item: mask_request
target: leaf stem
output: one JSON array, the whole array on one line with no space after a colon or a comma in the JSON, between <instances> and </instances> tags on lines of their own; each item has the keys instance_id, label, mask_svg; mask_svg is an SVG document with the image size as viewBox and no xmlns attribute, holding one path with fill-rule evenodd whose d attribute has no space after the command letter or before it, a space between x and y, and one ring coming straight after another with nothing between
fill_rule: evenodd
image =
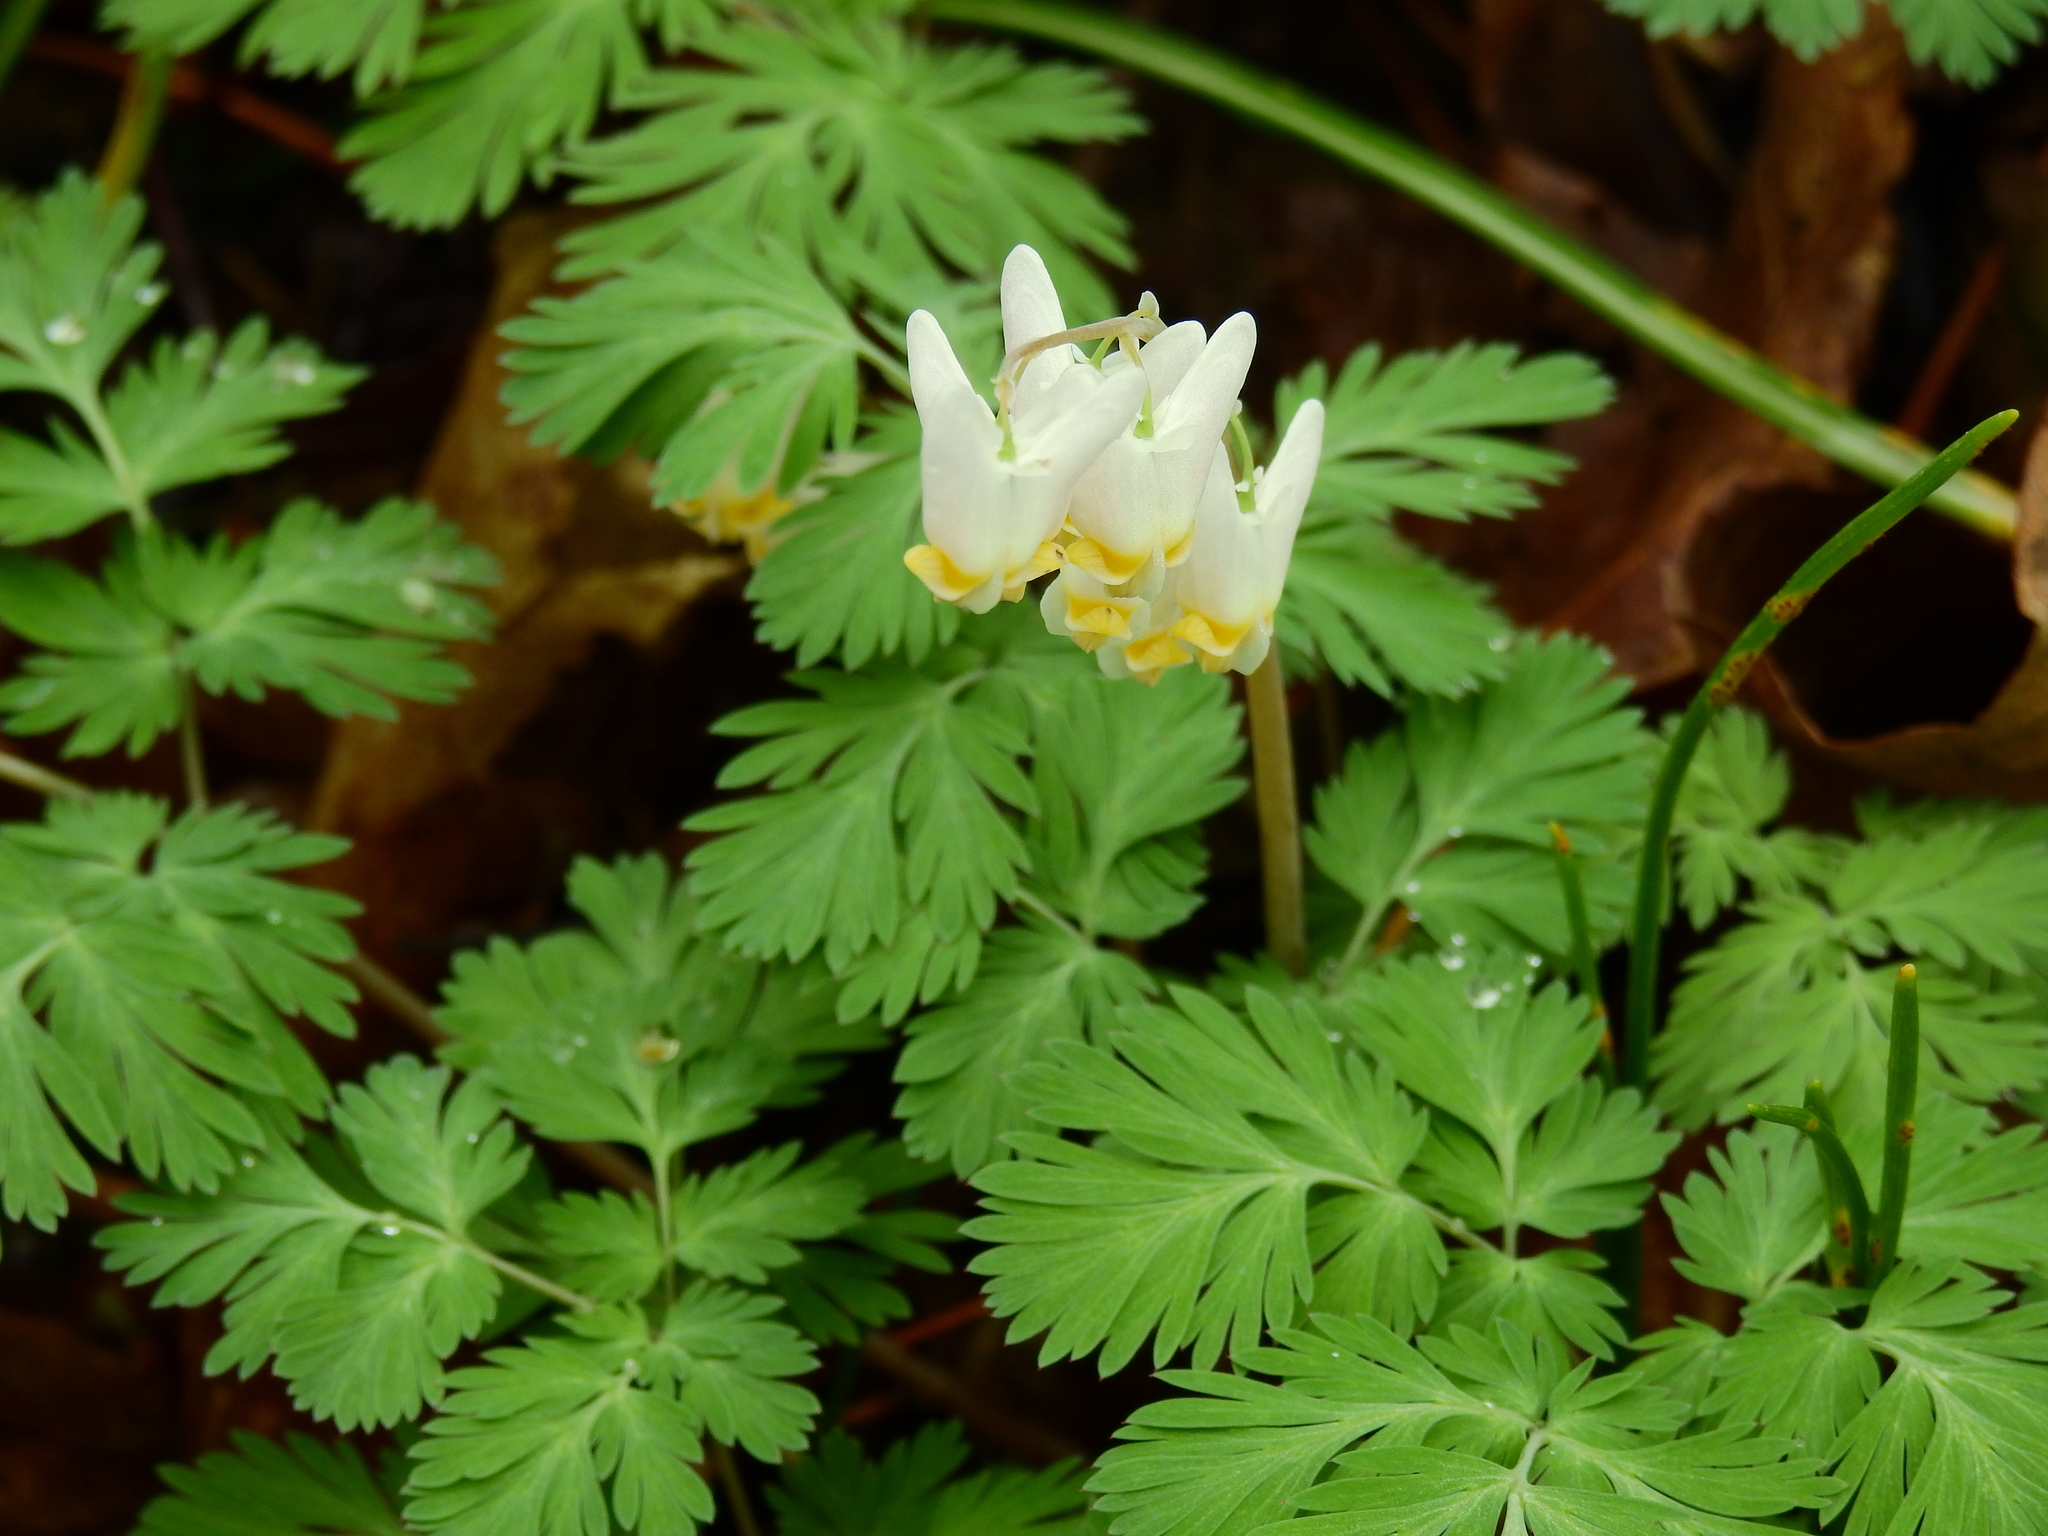
<instances>
[{"instance_id":1,"label":"leaf stem","mask_svg":"<svg viewBox=\"0 0 2048 1536\"><path fill-rule=\"evenodd\" d=\"M1599 1057L1602 1080L1611 1088L1615 1080L1614 1042L1601 986L1580 865L1564 828L1557 822L1549 823L1556 855L1557 868L1571 942L1571 958L1581 996L1587 1001L1591 1018L1601 1025Z\"/></svg>"},{"instance_id":2,"label":"leaf stem","mask_svg":"<svg viewBox=\"0 0 2048 1536\"><path fill-rule=\"evenodd\" d=\"M1897 1261L1910 1176L1916 1112L1920 1033L1916 966L1907 963L1899 968L1894 988L1887 1084L1884 1145L1879 1209L1870 1235L1868 1283L1873 1289L1884 1280Z\"/></svg>"},{"instance_id":3,"label":"leaf stem","mask_svg":"<svg viewBox=\"0 0 2048 1536\"><path fill-rule=\"evenodd\" d=\"M89 786L52 771L10 752L0 751L0 778L51 798L91 800L95 793Z\"/></svg>"},{"instance_id":4,"label":"leaf stem","mask_svg":"<svg viewBox=\"0 0 2048 1536\"><path fill-rule=\"evenodd\" d=\"M1247 678L1245 687L1253 754L1255 805L1260 835L1267 944L1276 960L1289 975L1299 977L1307 971L1307 956L1301 839L1293 751L1279 644L1270 645L1266 657Z\"/></svg>"},{"instance_id":5,"label":"leaf stem","mask_svg":"<svg viewBox=\"0 0 2048 1536\"><path fill-rule=\"evenodd\" d=\"M1079 49L1167 83L1325 151L1339 161L1402 191L1542 275L1629 335L1712 388L1842 465L1882 485L1900 485L1929 462L1928 448L1837 403L1674 303L1599 252L1573 239L1489 185L1433 153L1282 80L1177 35L1136 21L1040 0L927 0L926 13L937 19L1016 32ZM1936 509L1994 537L2010 539L2017 519L2013 492L1988 477L1970 473L1927 499Z\"/></svg>"},{"instance_id":6,"label":"leaf stem","mask_svg":"<svg viewBox=\"0 0 2048 1536\"><path fill-rule=\"evenodd\" d=\"M447 1243L478 1259L507 1277L575 1311L584 1312L595 1310L598 1304L595 1300L560 1285L490 1251L472 1240L435 1225L388 1212L371 1217L374 1221Z\"/></svg>"},{"instance_id":7,"label":"leaf stem","mask_svg":"<svg viewBox=\"0 0 2048 1536\"><path fill-rule=\"evenodd\" d=\"M151 155L165 111L176 56L163 46L145 46L137 55L125 81L114 128L97 171L103 203L110 207L134 189Z\"/></svg>"},{"instance_id":8,"label":"leaf stem","mask_svg":"<svg viewBox=\"0 0 2048 1536\"><path fill-rule=\"evenodd\" d=\"M3 89L20 57L36 30L49 0L10 0L4 11L0 11L0 89Z\"/></svg>"},{"instance_id":9,"label":"leaf stem","mask_svg":"<svg viewBox=\"0 0 2048 1536\"><path fill-rule=\"evenodd\" d=\"M665 1307L673 1305L676 1291L674 1216L672 1203L674 1158L669 1155L652 1159L654 1186L653 1199L657 1216L658 1238L662 1254L662 1293Z\"/></svg>"},{"instance_id":10,"label":"leaf stem","mask_svg":"<svg viewBox=\"0 0 2048 1536\"><path fill-rule=\"evenodd\" d=\"M199 728L196 691L190 676L186 674L180 677L181 709L178 732L181 767L188 803L191 807L203 810L209 806L208 788L203 749Z\"/></svg>"},{"instance_id":11,"label":"leaf stem","mask_svg":"<svg viewBox=\"0 0 2048 1536\"><path fill-rule=\"evenodd\" d=\"M1093 942L1093 935L1082 931L1028 887L1020 885L1010 900L1012 905L1032 913L1055 927L1065 935L1079 942Z\"/></svg>"},{"instance_id":12,"label":"leaf stem","mask_svg":"<svg viewBox=\"0 0 2048 1536\"><path fill-rule=\"evenodd\" d=\"M713 1439L710 1450L719 1478L726 1491L732 1516L741 1536L762 1536L762 1531L736 1460L728 1446Z\"/></svg>"},{"instance_id":13,"label":"leaf stem","mask_svg":"<svg viewBox=\"0 0 2048 1536\"><path fill-rule=\"evenodd\" d=\"M2012 425L2019 413L2007 410L1983 422L1945 449L1928 464L1842 528L1804 562L1748 624L1716 664L1686 710L1660 765L1645 825L1632 923L1623 1069L1626 1083L1647 1095L1664 911L1668 896L1669 838L1677 798L1691 761L1715 711L1732 700L1756 662L1824 584L1970 462L1985 445Z\"/></svg>"}]
</instances>

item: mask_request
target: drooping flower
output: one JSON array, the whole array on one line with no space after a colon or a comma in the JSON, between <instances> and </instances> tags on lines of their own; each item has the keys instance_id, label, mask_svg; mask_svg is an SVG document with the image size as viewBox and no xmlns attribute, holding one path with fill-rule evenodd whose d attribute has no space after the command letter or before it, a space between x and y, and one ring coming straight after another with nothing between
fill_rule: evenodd
<instances>
[{"instance_id":1,"label":"drooping flower","mask_svg":"<svg viewBox=\"0 0 2048 1536\"><path fill-rule=\"evenodd\" d=\"M1186 664L1194 658L1174 629L1182 613L1178 595L1180 568L1169 567L1164 570L1157 593L1133 615L1127 636L1095 652L1100 671L1112 678L1128 678L1154 686L1169 668ZM1228 480L1227 468L1219 472ZM1071 567L1062 579L1072 576Z\"/></svg>"},{"instance_id":2,"label":"drooping flower","mask_svg":"<svg viewBox=\"0 0 2048 1536\"><path fill-rule=\"evenodd\" d=\"M1282 595L1296 533L1314 482L1321 451L1325 411L1320 401L1308 400L1299 407L1271 464L1254 474L1251 509L1242 508L1221 445L1215 450L1218 461L1196 514L1190 557L1175 572L1175 600L1181 612L1170 633L1190 644L1205 671L1250 673L1264 660L1271 643L1274 615Z\"/></svg>"},{"instance_id":3,"label":"drooping flower","mask_svg":"<svg viewBox=\"0 0 2048 1536\"><path fill-rule=\"evenodd\" d=\"M907 328L912 390L924 432L921 459L925 543L905 552L905 563L938 598L977 613L1022 596L1026 583L1061 563L1054 537L1065 521L1075 482L1136 415L1145 389L1140 368L1096 369L1079 358L1071 344L1059 343L1029 358L1009 388L1007 420L999 419L970 384L935 317L922 309L911 316ZM1052 281L1036 251L1020 245L1006 262L1002 287L1006 343L1012 354L1066 329Z\"/></svg>"},{"instance_id":4,"label":"drooping flower","mask_svg":"<svg viewBox=\"0 0 2048 1536\"><path fill-rule=\"evenodd\" d=\"M1083 651L1098 652L1106 645L1119 650L1143 626L1151 605L1146 598L1112 589L1097 577L1078 566L1069 565L1044 589L1039 608L1051 634L1073 640Z\"/></svg>"},{"instance_id":5,"label":"drooping flower","mask_svg":"<svg viewBox=\"0 0 2048 1536\"><path fill-rule=\"evenodd\" d=\"M744 543L749 560L757 565L768 551L772 526L800 503L796 498L778 495L772 475L751 493L740 493L735 476L727 468L700 496L672 502L672 509L689 526L711 543Z\"/></svg>"},{"instance_id":6,"label":"drooping flower","mask_svg":"<svg viewBox=\"0 0 2048 1536\"><path fill-rule=\"evenodd\" d=\"M1215 447L1235 407L1256 347L1256 324L1248 313L1231 316L1211 338L1193 320L1174 325L1143 345L1139 357L1148 393L1148 408L1110 444L1077 483L1067 519L1077 536L1065 545L1066 561L1112 587L1146 591L1157 586L1160 570L1187 558L1197 507L1211 473Z\"/></svg>"}]
</instances>

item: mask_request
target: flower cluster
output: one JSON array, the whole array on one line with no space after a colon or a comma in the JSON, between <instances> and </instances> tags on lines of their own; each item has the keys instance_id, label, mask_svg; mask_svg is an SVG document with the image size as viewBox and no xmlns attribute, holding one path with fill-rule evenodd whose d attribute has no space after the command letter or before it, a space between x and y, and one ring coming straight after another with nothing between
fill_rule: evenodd
<instances>
[{"instance_id":1,"label":"flower cluster","mask_svg":"<svg viewBox=\"0 0 2048 1536\"><path fill-rule=\"evenodd\" d=\"M1257 343L1254 320L1239 312L1209 336L1197 321L1162 326L1149 293L1133 314L1069 329L1047 269L1034 249L1019 245L1004 265L1002 308L1007 354L996 382L995 411L971 385L936 318L920 310L907 322L911 381L922 428L923 543L906 552L905 563L938 598L978 613L1022 597L1033 578L1058 571L1039 599L1048 628L1094 653L1106 674L1155 682L1167 668L1196 660L1207 671L1253 671L1267 655L1292 548L1320 457L1324 411L1317 400L1300 406L1270 466L1254 468L1237 401Z\"/></svg>"}]
</instances>

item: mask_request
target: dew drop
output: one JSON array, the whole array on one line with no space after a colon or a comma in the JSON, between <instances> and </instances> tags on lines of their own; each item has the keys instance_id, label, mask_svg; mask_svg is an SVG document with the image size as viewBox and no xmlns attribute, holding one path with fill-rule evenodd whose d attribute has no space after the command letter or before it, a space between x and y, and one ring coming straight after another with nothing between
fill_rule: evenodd
<instances>
[{"instance_id":1,"label":"dew drop","mask_svg":"<svg viewBox=\"0 0 2048 1536\"><path fill-rule=\"evenodd\" d=\"M562 1047L549 1052L551 1058L559 1065L566 1065L571 1062L575 1054L573 1049L569 1047Z\"/></svg>"},{"instance_id":2,"label":"dew drop","mask_svg":"<svg viewBox=\"0 0 2048 1536\"><path fill-rule=\"evenodd\" d=\"M629 1376L637 1376L640 1368L638 1360L630 1357L622 1361L622 1371Z\"/></svg>"},{"instance_id":3,"label":"dew drop","mask_svg":"<svg viewBox=\"0 0 2048 1536\"><path fill-rule=\"evenodd\" d=\"M1469 491L1477 488L1480 482L1476 477L1466 477L1462 483L1462 488Z\"/></svg>"},{"instance_id":4,"label":"dew drop","mask_svg":"<svg viewBox=\"0 0 2048 1536\"><path fill-rule=\"evenodd\" d=\"M574 1047L579 1049L587 1046L589 1042L586 1036L580 1033L572 1037L572 1042Z\"/></svg>"},{"instance_id":5,"label":"dew drop","mask_svg":"<svg viewBox=\"0 0 2048 1536\"><path fill-rule=\"evenodd\" d=\"M316 371L311 363L302 358L292 357L278 358L273 367L273 375L279 383L299 387L311 385L317 377Z\"/></svg>"},{"instance_id":6,"label":"dew drop","mask_svg":"<svg viewBox=\"0 0 2048 1536\"><path fill-rule=\"evenodd\" d=\"M1508 635L1502 634L1491 638L1488 643L1490 649L1496 652L1505 652L1510 648L1511 640Z\"/></svg>"},{"instance_id":7,"label":"dew drop","mask_svg":"<svg viewBox=\"0 0 2048 1536\"><path fill-rule=\"evenodd\" d=\"M139 286L134 292L132 297L136 303L145 307L153 307L162 302L169 290L165 284L153 281Z\"/></svg>"},{"instance_id":8,"label":"dew drop","mask_svg":"<svg viewBox=\"0 0 2048 1536\"><path fill-rule=\"evenodd\" d=\"M1411 895L1420 893L1422 886L1420 880L1410 880L1403 888L1405 894Z\"/></svg>"},{"instance_id":9,"label":"dew drop","mask_svg":"<svg viewBox=\"0 0 2048 1536\"><path fill-rule=\"evenodd\" d=\"M1461 970L1466 964L1466 957L1454 950L1448 949L1438 952L1438 959L1443 968L1449 971Z\"/></svg>"},{"instance_id":10,"label":"dew drop","mask_svg":"<svg viewBox=\"0 0 2048 1536\"><path fill-rule=\"evenodd\" d=\"M1465 830L1461 824L1454 824L1447 828L1447 836L1453 840L1461 838L1465 835Z\"/></svg>"},{"instance_id":11,"label":"dew drop","mask_svg":"<svg viewBox=\"0 0 2048 1536\"><path fill-rule=\"evenodd\" d=\"M164 1219L159 1216L149 1218L149 1224L153 1227L161 1227L164 1223Z\"/></svg>"},{"instance_id":12,"label":"dew drop","mask_svg":"<svg viewBox=\"0 0 2048 1536\"><path fill-rule=\"evenodd\" d=\"M63 314L47 322L43 329L44 338L54 346L76 346L86 338L86 328L75 315Z\"/></svg>"},{"instance_id":13,"label":"dew drop","mask_svg":"<svg viewBox=\"0 0 2048 1536\"><path fill-rule=\"evenodd\" d=\"M398 588L400 599L408 609L417 614L426 614L432 612L436 605L436 593L432 584L416 577L405 580Z\"/></svg>"},{"instance_id":14,"label":"dew drop","mask_svg":"<svg viewBox=\"0 0 2048 1536\"><path fill-rule=\"evenodd\" d=\"M1452 933L1449 938L1449 943L1454 946L1462 948L1468 945L1469 941L1467 937L1461 933Z\"/></svg>"},{"instance_id":15,"label":"dew drop","mask_svg":"<svg viewBox=\"0 0 2048 1536\"><path fill-rule=\"evenodd\" d=\"M479 1133L471 1132L466 1135L465 1139L468 1144L475 1145L479 1143L480 1139Z\"/></svg>"},{"instance_id":16,"label":"dew drop","mask_svg":"<svg viewBox=\"0 0 2048 1536\"><path fill-rule=\"evenodd\" d=\"M378 1230L380 1234L389 1237L394 1237L400 1235L400 1228L394 1225L386 1225L379 1226Z\"/></svg>"},{"instance_id":17,"label":"dew drop","mask_svg":"<svg viewBox=\"0 0 2048 1536\"><path fill-rule=\"evenodd\" d=\"M277 909L271 909L265 912L265 919L267 923L274 925L283 924L283 913Z\"/></svg>"},{"instance_id":18,"label":"dew drop","mask_svg":"<svg viewBox=\"0 0 2048 1536\"><path fill-rule=\"evenodd\" d=\"M240 1163L242 1167L246 1169L255 1167L256 1161L253 1156L244 1153L240 1158Z\"/></svg>"},{"instance_id":19,"label":"dew drop","mask_svg":"<svg viewBox=\"0 0 2048 1536\"><path fill-rule=\"evenodd\" d=\"M1327 1041L1334 1044L1340 1043L1343 1038L1341 1032L1335 1031L1330 1031L1326 1033Z\"/></svg>"},{"instance_id":20,"label":"dew drop","mask_svg":"<svg viewBox=\"0 0 2048 1536\"><path fill-rule=\"evenodd\" d=\"M1475 464L1484 464L1490 461L1490 455L1488 451L1484 450L1478 450L1473 454L1472 459Z\"/></svg>"},{"instance_id":21,"label":"dew drop","mask_svg":"<svg viewBox=\"0 0 2048 1536\"><path fill-rule=\"evenodd\" d=\"M1466 989L1466 999L1473 1008L1480 1010L1490 1009L1499 1004L1502 999L1504 991L1502 987L1479 978Z\"/></svg>"}]
</instances>

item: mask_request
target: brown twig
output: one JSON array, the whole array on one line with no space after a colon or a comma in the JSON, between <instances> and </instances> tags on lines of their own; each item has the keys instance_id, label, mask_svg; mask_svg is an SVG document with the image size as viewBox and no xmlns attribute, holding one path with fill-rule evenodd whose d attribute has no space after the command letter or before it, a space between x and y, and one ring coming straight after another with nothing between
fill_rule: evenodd
<instances>
[{"instance_id":1,"label":"brown twig","mask_svg":"<svg viewBox=\"0 0 2048 1536\"><path fill-rule=\"evenodd\" d=\"M2008 248L2002 240L1984 251L1968 284L1937 339L1895 424L1901 431L1917 438L1925 435L1999 293L2008 262Z\"/></svg>"},{"instance_id":2,"label":"brown twig","mask_svg":"<svg viewBox=\"0 0 2048 1536\"><path fill-rule=\"evenodd\" d=\"M212 77L181 61L170 71L168 98L183 104L211 104L222 113L337 175L350 168L336 153L336 136L320 125L266 99L232 79ZM48 32L35 35L26 48L30 57L127 79L134 67L134 57L92 39Z\"/></svg>"},{"instance_id":3,"label":"brown twig","mask_svg":"<svg viewBox=\"0 0 2048 1536\"><path fill-rule=\"evenodd\" d=\"M869 1335L862 1345L862 1356L868 1363L900 1381L916 1395L957 1415L966 1425L1009 1454L1029 1464L1044 1465L1081 1456L1080 1448L1063 1436L1011 1414L978 1398L952 1373L911 1353L888 1335L877 1332Z\"/></svg>"}]
</instances>

